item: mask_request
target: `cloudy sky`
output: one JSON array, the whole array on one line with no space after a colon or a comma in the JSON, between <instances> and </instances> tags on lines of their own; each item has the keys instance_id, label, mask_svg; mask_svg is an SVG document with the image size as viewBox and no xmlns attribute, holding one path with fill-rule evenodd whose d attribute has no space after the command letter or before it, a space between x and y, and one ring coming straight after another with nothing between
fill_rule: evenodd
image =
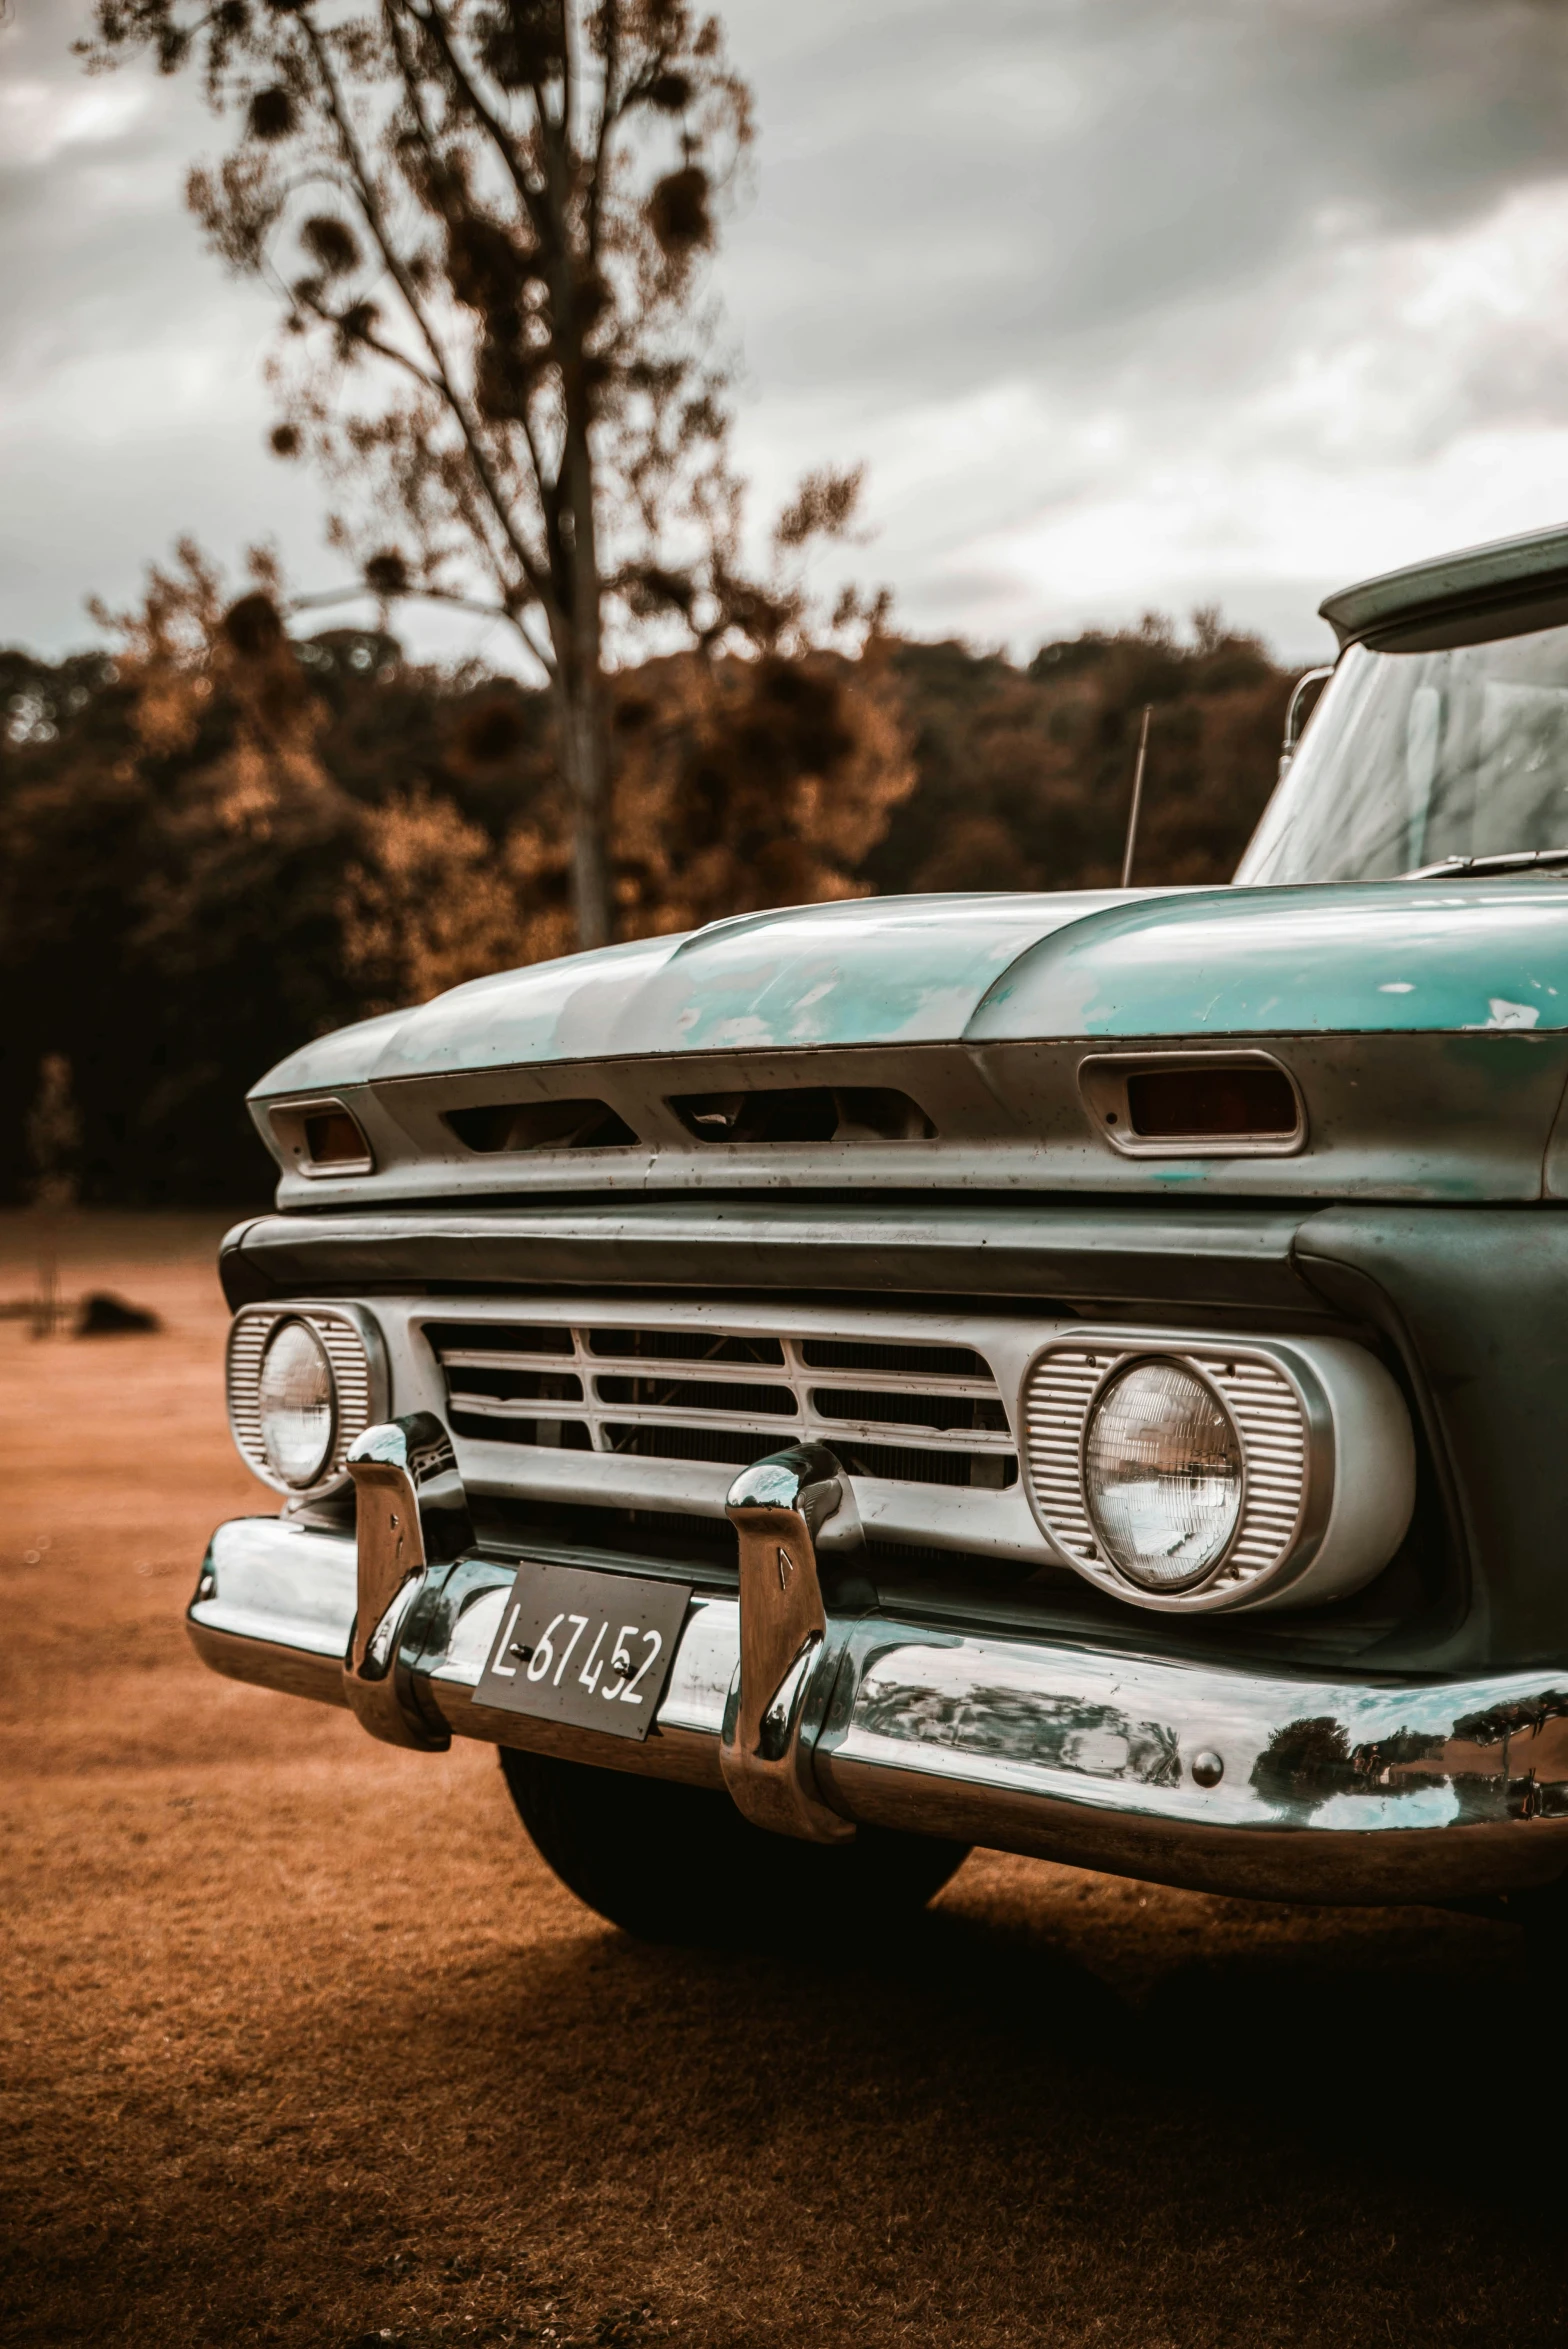
<instances>
[{"instance_id":1,"label":"cloudy sky","mask_svg":"<svg viewBox=\"0 0 1568 2349\"><path fill-rule=\"evenodd\" d=\"M1568 7L1563 0L961 0L729 0L730 44L758 94L759 134L752 189L729 225L717 284L744 360L741 451L765 504L810 463L867 459L874 535L853 557L860 576L891 584L904 628L1030 652L1043 637L1211 603L1303 659L1326 642L1314 606L1332 586L1435 550L1568 518ZM91 640L85 596L132 597L144 562L188 530L225 563L270 536L302 587L336 582L310 478L267 457L259 364L271 327L263 296L223 277L180 205L186 167L219 138L190 88L135 70L89 82L68 54L86 0L16 0L0 38L0 638L53 651ZM443 617L421 648L459 649Z\"/></svg>"}]
</instances>

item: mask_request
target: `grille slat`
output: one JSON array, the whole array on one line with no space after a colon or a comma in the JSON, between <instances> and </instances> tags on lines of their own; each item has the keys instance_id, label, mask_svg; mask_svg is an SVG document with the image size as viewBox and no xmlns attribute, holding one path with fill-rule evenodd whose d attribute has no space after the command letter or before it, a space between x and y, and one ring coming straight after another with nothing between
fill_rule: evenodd
<instances>
[{"instance_id":1,"label":"grille slat","mask_svg":"<svg viewBox=\"0 0 1568 2349\"><path fill-rule=\"evenodd\" d=\"M522 1350L474 1349L450 1349L443 1353L443 1359L449 1369L493 1370L514 1373L518 1371L520 1364L533 1358ZM539 1349L545 1358L550 1359L555 1350ZM571 1347L560 1350L570 1359Z\"/></svg>"},{"instance_id":2,"label":"grille slat","mask_svg":"<svg viewBox=\"0 0 1568 2349\"><path fill-rule=\"evenodd\" d=\"M661 1329L649 1330L613 1330L594 1328L577 1335L586 1337L586 1351L594 1356L691 1364L728 1363L782 1366L785 1353L778 1339L768 1336L717 1334L704 1330Z\"/></svg>"},{"instance_id":3,"label":"grille slat","mask_svg":"<svg viewBox=\"0 0 1568 2349\"><path fill-rule=\"evenodd\" d=\"M609 1422L602 1428L608 1451L649 1458L747 1466L780 1444L777 1431L748 1431L734 1426L642 1421L632 1424Z\"/></svg>"},{"instance_id":4,"label":"grille slat","mask_svg":"<svg viewBox=\"0 0 1568 2349\"><path fill-rule=\"evenodd\" d=\"M883 1421L836 1421L815 1431L836 1450L855 1442L887 1443L894 1440L900 1448L935 1452L952 1451L956 1444L965 1456L1015 1458L1010 1436L960 1430L936 1433L917 1427Z\"/></svg>"},{"instance_id":5,"label":"grille slat","mask_svg":"<svg viewBox=\"0 0 1568 2349\"><path fill-rule=\"evenodd\" d=\"M448 1321L424 1325L444 1378L455 1431L523 1445L569 1446L650 1458L744 1466L791 1441L816 1437L835 1447L852 1475L898 1483L1005 1490L1017 1481L1018 1462L1005 1408L988 1362L972 1348L931 1342L830 1340L782 1329L777 1335L718 1330L676 1316L652 1328ZM541 1395L565 1402L565 1412L542 1437ZM537 1361L541 1353L558 1357L559 1372Z\"/></svg>"},{"instance_id":6,"label":"grille slat","mask_svg":"<svg viewBox=\"0 0 1568 2349\"><path fill-rule=\"evenodd\" d=\"M834 1419L857 1419L947 1430L969 1429L975 1432L1007 1432L1006 1416L995 1390L958 1393L923 1386L902 1389L895 1394L880 1393L863 1387L827 1386L814 1381L811 1391L813 1404L821 1416Z\"/></svg>"},{"instance_id":7,"label":"grille slat","mask_svg":"<svg viewBox=\"0 0 1568 2349\"><path fill-rule=\"evenodd\" d=\"M913 1343L892 1343L870 1340L835 1340L808 1338L798 1341L798 1350L803 1363L812 1370L883 1371L896 1375L901 1383L919 1378L970 1378L987 1387L995 1386L991 1371L983 1357L968 1347Z\"/></svg>"},{"instance_id":8,"label":"grille slat","mask_svg":"<svg viewBox=\"0 0 1568 2349\"><path fill-rule=\"evenodd\" d=\"M453 1390L448 1394L452 1410L467 1414L505 1419L538 1416L539 1401L568 1404L567 1412L560 1415L579 1416L568 1408L576 1398L502 1397Z\"/></svg>"},{"instance_id":9,"label":"grille slat","mask_svg":"<svg viewBox=\"0 0 1568 2349\"><path fill-rule=\"evenodd\" d=\"M635 1405L642 1414L699 1419L741 1413L794 1416L799 1408L794 1393L786 1387L698 1380L672 1381L662 1374L657 1378L600 1375L593 1383L599 1401L620 1406ZM677 1395L671 1392L676 1386L684 1390Z\"/></svg>"}]
</instances>

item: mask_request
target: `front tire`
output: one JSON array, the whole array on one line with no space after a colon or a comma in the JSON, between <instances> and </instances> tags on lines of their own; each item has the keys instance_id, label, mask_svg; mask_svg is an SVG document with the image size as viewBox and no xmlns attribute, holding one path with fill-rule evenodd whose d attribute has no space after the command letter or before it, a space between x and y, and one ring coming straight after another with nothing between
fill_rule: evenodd
<instances>
[{"instance_id":1,"label":"front tire","mask_svg":"<svg viewBox=\"0 0 1568 2349\"><path fill-rule=\"evenodd\" d=\"M755 1828L721 1792L581 1764L525 1751L501 1749L500 1764L515 1808L541 1856L579 1900L640 1940L710 1946L858 1937L922 1909L954 1874L970 1848L962 1844L865 1826L846 1844L814 1845Z\"/></svg>"}]
</instances>

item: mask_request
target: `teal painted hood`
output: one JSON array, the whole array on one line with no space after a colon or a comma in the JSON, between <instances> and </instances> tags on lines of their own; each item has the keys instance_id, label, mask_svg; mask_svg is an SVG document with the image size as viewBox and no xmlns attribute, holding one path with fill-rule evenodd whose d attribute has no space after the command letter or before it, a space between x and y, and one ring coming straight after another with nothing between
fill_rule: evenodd
<instances>
[{"instance_id":1,"label":"teal painted hood","mask_svg":"<svg viewBox=\"0 0 1568 2349\"><path fill-rule=\"evenodd\" d=\"M735 918L689 934L614 947L474 982L404 1014L373 1020L305 1046L267 1074L254 1098L341 1084L525 1065L635 1057L1005 1042L1032 1039L1559 1030L1568 1028L1568 878L1533 876L1494 880L1181 891L1084 892L862 900Z\"/></svg>"}]
</instances>

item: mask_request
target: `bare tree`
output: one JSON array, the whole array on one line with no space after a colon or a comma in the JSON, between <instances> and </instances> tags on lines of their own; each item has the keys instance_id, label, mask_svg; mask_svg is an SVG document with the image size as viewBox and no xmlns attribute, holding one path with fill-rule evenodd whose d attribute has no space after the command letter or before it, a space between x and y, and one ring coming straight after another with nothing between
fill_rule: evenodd
<instances>
[{"instance_id":1,"label":"bare tree","mask_svg":"<svg viewBox=\"0 0 1568 2349\"><path fill-rule=\"evenodd\" d=\"M329 531L382 601L416 592L504 618L543 670L556 700L562 765L573 809L575 915L580 945L609 937L607 663L628 638L786 648L807 606L789 562L811 539L843 531L852 515L859 475L817 474L779 520L768 582L746 579L739 556L739 485L728 456L730 414L697 264L715 241L715 208L751 139L750 92L728 62L718 22L666 0L98 0L90 67L149 50L163 71L195 70L237 137L219 165L192 173L187 199L226 263L277 288L284 330L269 369L281 410L270 441L280 457L311 457L344 494Z\"/></svg>"}]
</instances>

